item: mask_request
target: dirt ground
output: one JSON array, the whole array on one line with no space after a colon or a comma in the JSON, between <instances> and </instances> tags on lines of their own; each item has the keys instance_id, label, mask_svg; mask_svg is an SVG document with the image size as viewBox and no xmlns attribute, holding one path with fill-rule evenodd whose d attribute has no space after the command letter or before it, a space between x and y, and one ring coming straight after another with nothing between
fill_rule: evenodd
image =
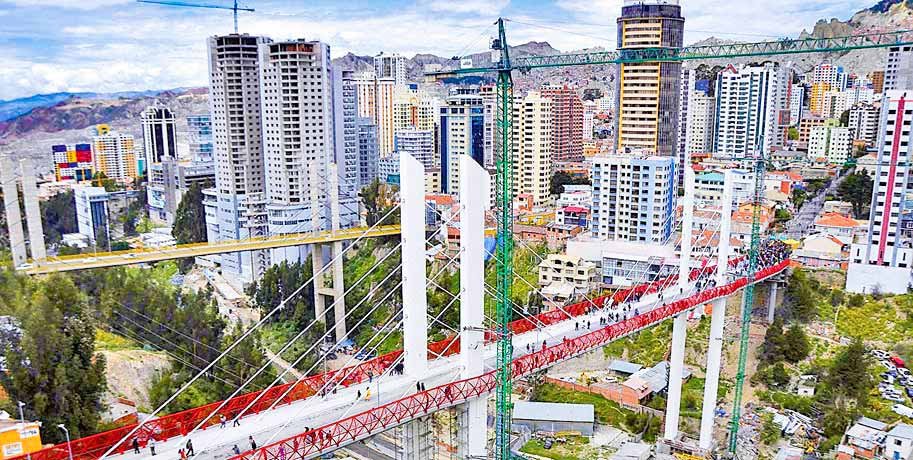
<instances>
[{"instance_id":1,"label":"dirt ground","mask_svg":"<svg viewBox=\"0 0 913 460\"><path fill-rule=\"evenodd\" d=\"M139 408L148 408L149 404L148 395L148 387L156 373L168 366L170 362L169 358L163 353L159 353L142 350L121 350L119 351L103 351L99 353L106 358L106 372L108 392L112 397L123 397L136 403Z\"/></svg>"}]
</instances>

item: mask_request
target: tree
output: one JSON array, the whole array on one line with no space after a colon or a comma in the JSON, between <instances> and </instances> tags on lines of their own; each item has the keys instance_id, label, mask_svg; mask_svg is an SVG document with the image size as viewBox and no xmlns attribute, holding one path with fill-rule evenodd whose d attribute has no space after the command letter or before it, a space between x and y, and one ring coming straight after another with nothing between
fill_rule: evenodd
<instances>
[{"instance_id":1,"label":"tree","mask_svg":"<svg viewBox=\"0 0 913 460\"><path fill-rule=\"evenodd\" d=\"M871 202L874 183L865 171L851 174L844 179L837 188L838 197L842 200L851 203L853 214L855 218L864 218L867 212L867 208Z\"/></svg>"},{"instance_id":2,"label":"tree","mask_svg":"<svg viewBox=\"0 0 913 460\"><path fill-rule=\"evenodd\" d=\"M296 296L288 298L311 277L312 267L311 257L303 264L298 262L291 264L285 261L277 265L270 266L259 280L247 288L247 293L253 301L253 305L260 310L260 314L265 316L287 298L286 306L270 318L269 322L291 321L298 327L304 327L314 319L313 290L313 282L308 282Z\"/></svg>"},{"instance_id":3,"label":"tree","mask_svg":"<svg viewBox=\"0 0 913 460\"><path fill-rule=\"evenodd\" d=\"M797 128L792 126L788 128L788 139L791 140L798 140L799 138L799 132Z\"/></svg>"},{"instance_id":4,"label":"tree","mask_svg":"<svg viewBox=\"0 0 913 460\"><path fill-rule=\"evenodd\" d=\"M62 442L64 437L56 425L65 424L74 438L90 435L96 431L103 405L101 398L106 388L104 356L95 356L95 331L86 297L66 275L53 275L28 289L22 299L29 307L20 309L20 333L4 343L7 372L0 374L0 383L8 395L6 411L17 414L16 401L24 401L25 419L36 419L42 422L42 439L46 442Z\"/></svg>"},{"instance_id":5,"label":"tree","mask_svg":"<svg viewBox=\"0 0 913 460\"><path fill-rule=\"evenodd\" d=\"M768 328L765 334L765 338L761 348L761 360L766 363L774 363L783 359L782 351L784 342L783 325L783 321L781 317L776 317L773 322Z\"/></svg>"},{"instance_id":6,"label":"tree","mask_svg":"<svg viewBox=\"0 0 913 460\"><path fill-rule=\"evenodd\" d=\"M564 191L564 185L587 185L591 184L590 178L574 176L565 171L557 171L552 176L550 182L550 195L558 195Z\"/></svg>"},{"instance_id":7,"label":"tree","mask_svg":"<svg viewBox=\"0 0 913 460\"><path fill-rule=\"evenodd\" d=\"M849 110L845 110L840 116L839 120L840 124L840 126L844 127L848 126L849 122L849 116L850 112Z\"/></svg>"},{"instance_id":8,"label":"tree","mask_svg":"<svg viewBox=\"0 0 913 460\"><path fill-rule=\"evenodd\" d=\"M783 343L782 354L785 360L795 363L807 357L811 351L811 347L803 327L797 323L794 323L783 336Z\"/></svg>"},{"instance_id":9,"label":"tree","mask_svg":"<svg viewBox=\"0 0 913 460\"><path fill-rule=\"evenodd\" d=\"M175 218L172 233L178 244L183 244L203 242L207 241L207 237L205 213L202 190L198 183L194 183L184 195L175 212Z\"/></svg>"},{"instance_id":10,"label":"tree","mask_svg":"<svg viewBox=\"0 0 913 460\"><path fill-rule=\"evenodd\" d=\"M103 187L107 192L115 191L119 188L117 183L114 179L110 179L104 172L99 171L93 176L92 181L92 185L98 187Z\"/></svg>"},{"instance_id":11,"label":"tree","mask_svg":"<svg viewBox=\"0 0 913 460\"><path fill-rule=\"evenodd\" d=\"M865 299L863 295L858 293L856 294L852 294L849 298L848 303L848 307L853 308L859 308L865 305Z\"/></svg>"},{"instance_id":12,"label":"tree","mask_svg":"<svg viewBox=\"0 0 913 460\"><path fill-rule=\"evenodd\" d=\"M775 444L779 439L782 433L780 426L775 423L773 415L768 413L763 416L762 419L761 441L766 445L770 446Z\"/></svg>"},{"instance_id":13,"label":"tree","mask_svg":"<svg viewBox=\"0 0 913 460\"><path fill-rule=\"evenodd\" d=\"M864 400L871 386L871 377L869 373L869 363L864 344L857 338L837 356L827 374L826 381L836 397L847 397L856 399L857 401Z\"/></svg>"},{"instance_id":14,"label":"tree","mask_svg":"<svg viewBox=\"0 0 913 460\"><path fill-rule=\"evenodd\" d=\"M384 217L395 205L394 195L395 189L381 182L376 177L373 181L362 189L361 194L363 204L366 210L366 222L368 226L372 226ZM380 225L389 225L399 223L399 209L395 209Z\"/></svg>"},{"instance_id":15,"label":"tree","mask_svg":"<svg viewBox=\"0 0 913 460\"><path fill-rule=\"evenodd\" d=\"M73 191L64 192L56 194L46 201L40 202L41 217L44 228L46 240L48 244L53 244L60 241L63 234L74 233L78 230L77 225Z\"/></svg>"},{"instance_id":16,"label":"tree","mask_svg":"<svg viewBox=\"0 0 913 460\"><path fill-rule=\"evenodd\" d=\"M793 188L791 196L791 201L795 209L799 209L804 203L807 199L808 194L805 190L798 188Z\"/></svg>"},{"instance_id":17,"label":"tree","mask_svg":"<svg viewBox=\"0 0 913 460\"><path fill-rule=\"evenodd\" d=\"M793 272L788 282L784 301L785 309L789 316L800 321L808 321L817 316L817 305L814 292L817 288L815 285L815 280L809 278L806 272L800 268L796 268Z\"/></svg>"}]
</instances>

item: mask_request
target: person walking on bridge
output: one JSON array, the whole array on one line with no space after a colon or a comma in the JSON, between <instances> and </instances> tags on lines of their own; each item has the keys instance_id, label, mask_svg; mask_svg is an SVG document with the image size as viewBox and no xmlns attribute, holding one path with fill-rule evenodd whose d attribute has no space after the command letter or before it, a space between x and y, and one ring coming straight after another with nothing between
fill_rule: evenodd
<instances>
[{"instance_id":1,"label":"person walking on bridge","mask_svg":"<svg viewBox=\"0 0 913 460\"><path fill-rule=\"evenodd\" d=\"M192 441L188 439L185 445L186 450L188 454L188 456L193 456L195 455L193 446Z\"/></svg>"}]
</instances>

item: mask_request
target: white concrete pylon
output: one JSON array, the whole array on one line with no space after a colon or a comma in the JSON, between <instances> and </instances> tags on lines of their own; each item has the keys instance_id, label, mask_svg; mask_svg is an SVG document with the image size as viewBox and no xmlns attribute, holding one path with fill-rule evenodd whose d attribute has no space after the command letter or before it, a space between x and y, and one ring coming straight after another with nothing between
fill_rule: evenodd
<instances>
[{"instance_id":1,"label":"white concrete pylon","mask_svg":"<svg viewBox=\"0 0 913 460\"><path fill-rule=\"evenodd\" d=\"M711 447L719 381L723 340L723 331L727 298L722 298L714 301L710 330L708 349L699 443L699 447L706 450ZM717 286L725 284L728 270L728 258L730 250L731 218L732 213L733 179L731 171L727 170L724 175L724 183L721 209L716 282Z\"/></svg>"},{"instance_id":2,"label":"white concrete pylon","mask_svg":"<svg viewBox=\"0 0 913 460\"><path fill-rule=\"evenodd\" d=\"M774 280L773 282L769 283L769 291L768 304L767 319L768 323L773 323L775 314L778 285Z\"/></svg>"},{"instance_id":3,"label":"white concrete pylon","mask_svg":"<svg viewBox=\"0 0 913 460\"><path fill-rule=\"evenodd\" d=\"M12 161L5 157L0 160L0 181L2 181L2 188L4 195L4 201L5 213L8 227L13 264L14 267L18 267L26 262L26 252L24 232L22 226L22 222L18 196L17 180Z\"/></svg>"},{"instance_id":4,"label":"white concrete pylon","mask_svg":"<svg viewBox=\"0 0 913 460\"><path fill-rule=\"evenodd\" d=\"M677 438L680 412L682 379L684 363L685 342L687 333L687 318L688 312L683 312L674 318L670 360L667 404L664 431L664 437L671 440ZM678 287L683 291L688 288L691 268L692 233L694 198L694 172L687 163L684 172L684 191L682 228L681 233L679 274Z\"/></svg>"},{"instance_id":5,"label":"white concrete pylon","mask_svg":"<svg viewBox=\"0 0 913 460\"><path fill-rule=\"evenodd\" d=\"M36 263L46 260L46 252L44 235L38 198L38 192L34 170L31 160L27 159L20 160L22 179L23 200L25 205L25 210L32 260Z\"/></svg>"},{"instance_id":6,"label":"white concrete pylon","mask_svg":"<svg viewBox=\"0 0 913 460\"><path fill-rule=\"evenodd\" d=\"M400 155L400 198L401 226L403 326L404 330L404 370L412 377L419 380L427 374L427 312L425 246L425 181L423 165L409 153L403 151Z\"/></svg>"},{"instance_id":7,"label":"white concrete pylon","mask_svg":"<svg viewBox=\"0 0 913 460\"><path fill-rule=\"evenodd\" d=\"M460 212L460 348L462 369L461 377L465 379L484 374L484 364L479 354L484 343L484 253L484 216L487 197L487 188L480 186L463 186L459 190ZM459 438L462 442L460 448L460 458L486 458L487 398L478 398L465 404L464 423ZM459 160L460 176L463 184L483 184L487 182L487 173L470 155L460 155Z\"/></svg>"}]
</instances>

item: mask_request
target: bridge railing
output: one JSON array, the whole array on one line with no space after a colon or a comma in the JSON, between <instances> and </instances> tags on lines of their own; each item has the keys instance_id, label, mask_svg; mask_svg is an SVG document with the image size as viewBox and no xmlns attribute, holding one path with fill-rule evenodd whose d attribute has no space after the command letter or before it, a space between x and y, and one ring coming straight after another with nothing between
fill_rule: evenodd
<instances>
[{"instance_id":1,"label":"bridge railing","mask_svg":"<svg viewBox=\"0 0 913 460\"><path fill-rule=\"evenodd\" d=\"M447 408L493 391L496 385L495 370L482 375L438 386L368 410L329 424L233 457L229 460L281 460L304 459L337 449L343 446L397 426L416 418ZM635 332L652 326L677 314L707 303L713 300L731 295L747 285L749 278L739 278L731 283L707 289L688 298L671 302L663 306L603 328L540 350L513 360L512 373L516 379L581 354ZM785 260L777 264L758 271L754 277L754 281L761 281L788 268L790 260Z\"/></svg>"},{"instance_id":2,"label":"bridge railing","mask_svg":"<svg viewBox=\"0 0 913 460\"><path fill-rule=\"evenodd\" d=\"M291 386L296 385L277 405L289 404L312 396L329 382L345 387L368 380L369 375L379 375L400 358L402 350L397 350L356 365L322 374L307 377L298 383L292 382L261 391L246 393L231 399L218 412L212 413L223 401L218 401L202 406L174 413L146 422L135 435L141 446L145 446L149 439L153 437L160 442L175 436L182 436L199 423L205 421L203 429L219 424L220 414L230 420L253 401L258 400L245 414L255 414L267 409ZM73 440L71 446L75 460L95 460L130 433L137 424L131 424L115 429ZM515 333L522 333L535 329L537 324L551 325L572 317L583 315L593 304L602 306L609 296L602 296L589 301L582 301L565 307L561 310L553 310L535 315L533 319L520 319L511 323L511 330ZM436 359L458 353L460 348L458 335L428 345L429 359ZM68 460L68 449L66 443L62 443L30 454L33 460ZM130 449L132 440L128 440L117 447L115 453L122 453ZM495 340L492 334L486 334L486 341ZM15 459L25 459L25 454Z\"/></svg>"}]
</instances>

